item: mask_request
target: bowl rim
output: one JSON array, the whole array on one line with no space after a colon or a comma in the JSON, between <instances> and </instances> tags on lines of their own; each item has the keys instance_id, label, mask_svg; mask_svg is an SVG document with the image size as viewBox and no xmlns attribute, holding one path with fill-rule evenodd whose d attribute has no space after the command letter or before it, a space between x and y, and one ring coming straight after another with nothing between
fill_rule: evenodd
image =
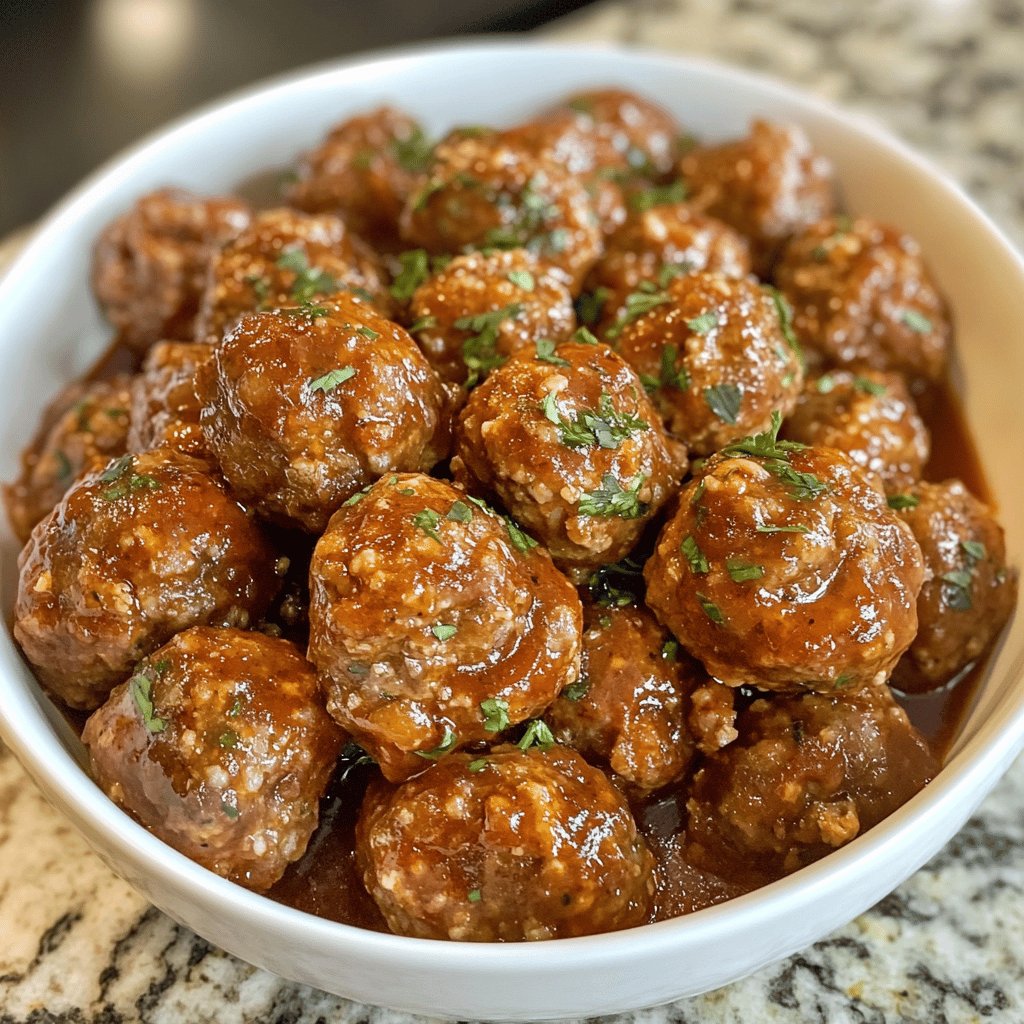
<instances>
[{"instance_id":1,"label":"bowl rim","mask_svg":"<svg viewBox=\"0 0 1024 1024\"><path fill-rule=\"evenodd\" d=\"M382 960L394 957L419 968L517 970L544 950L558 966L607 964L699 931L707 942L730 930L736 917L771 918L780 904L810 907L835 886L854 881L867 861L886 857L904 832L943 817L946 806L958 803L973 810L1024 745L1024 687L1008 687L973 737L944 766L932 782L881 823L812 865L742 896L687 915L614 932L535 943L463 943L381 933L315 916L241 887L198 865L160 840L110 801L60 742L49 734L53 727L41 702L49 698L17 678L20 671L29 673L7 629L0 662L0 735L34 780L80 828L101 833L123 859L169 875L177 890L196 893L215 909L234 917L242 910L254 927L301 932L331 947L353 943ZM471 36L375 50L290 71L233 91L163 125L103 163L49 210L0 281L0 308L32 271L33 258L90 206L97 196L130 178L136 165L171 147L197 128L260 106L266 96L338 77L378 72L390 65L435 61L454 51L514 60L525 48L575 60L589 52L617 54L631 62L667 70L679 70L756 87L766 99L792 102L865 135L881 150L934 181L947 199L968 213L1024 280L1024 259L987 215L952 178L875 121L773 77L703 57L612 43L573 43L520 37ZM1006 669L1007 677L1019 681L1024 672L1024 651ZM914 871L927 858L914 860Z\"/></svg>"}]
</instances>

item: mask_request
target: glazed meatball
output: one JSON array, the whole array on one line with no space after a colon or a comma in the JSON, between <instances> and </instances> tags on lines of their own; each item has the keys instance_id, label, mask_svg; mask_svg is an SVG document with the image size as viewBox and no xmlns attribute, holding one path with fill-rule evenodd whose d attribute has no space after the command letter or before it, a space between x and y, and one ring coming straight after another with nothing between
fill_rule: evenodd
<instances>
[{"instance_id":1,"label":"glazed meatball","mask_svg":"<svg viewBox=\"0 0 1024 1024\"><path fill-rule=\"evenodd\" d=\"M202 198L181 190L163 189L140 198L133 208L108 226L97 243L92 272L93 288L101 306L124 343L141 352L160 339L192 340L195 329L194 321L205 284L208 261L216 249L246 228L251 214L246 206L234 198Z\"/></svg>"},{"instance_id":2,"label":"glazed meatball","mask_svg":"<svg viewBox=\"0 0 1024 1024\"><path fill-rule=\"evenodd\" d=\"M740 716L738 741L708 757L695 775L688 804L690 851L697 863L738 878L757 873L759 883L792 872L855 838L896 810L934 777L940 766L884 684L841 696L811 694L757 700Z\"/></svg>"},{"instance_id":3,"label":"glazed meatball","mask_svg":"<svg viewBox=\"0 0 1024 1024\"><path fill-rule=\"evenodd\" d=\"M653 860L622 797L602 773L566 747L522 750L506 745L481 758L457 753L401 787L378 786L368 792L357 828L357 855L365 883L394 933L425 938L471 941L516 941L561 938L606 932L642 924L647 918L653 894Z\"/></svg>"},{"instance_id":4,"label":"glazed meatball","mask_svg":"<svg viewBox=\"0 0 1024 1024\"><path fill-rule=\"evenodd\" d=\"M681 493L678 511L661 533L654 554L645 567L648 604L688 650L703 663L711 675L724 683L787 691L806 689L827 692L884 683L917 631L916 601L923 579L922 555L910 529L889 509L883 492L842 452L777 441L778 416L773 430L728 447L711 459Z\"/></svg>"},{"instance_id":5,"label":"glazed meatball","mask_svg":"<svg viewBox=\"0 0 1024 1024\"><path fill-rule=\"evenodd\" d=\"M809 445L836 448L847 453L863 470L874 475L888 492L904 490L920 478L930 450L929 435L903 379L897 374L865 370L859 374L848 371L833 371L809 380L784 425L784 436Z\"/></svg>"},{"instance_id":6,"label":"glazed meatball","mask_svg":"<svg viewBox=\"0 0 1024 1024\"><path fill-rule=\"evenodd\" d=\"M459 746L493 738L504 729L544 711L566 684L578 679L582 612L575 590L553 566L547 553L519 528L445 482L420 475L396 475L381 480L338 510L316 546L310 570L310 639L308 656L324 678L331 713L378 762L385 776L394 782L424 769L430 761Z\"/></svg>"},{"instance_id":7,"label":"glazed meatball","mask_svg":"<svg viewBox=\"0 0 1024 1024\"><path fill-rule=\"evenodd\" d=\"M503 505L547 546L558 564L579 577L604 563L616 561L632 549L644 527L670 497L686 469L685 448L665 435L656 413L633 370L606 346L571 342L552 350L519 351L472 393L459 418L452 469L456 479L469 490L497 495Z\"/></svg>"},{"instance_id":8,"label":"glazed meatball","mask_svg":"<svg viewBox=\"0 0 1024 1024\"><path fill-rule=\"evenodd\" d=\"M827 159L814 151L801 127L755 120L747 137L718 145L692 148L680 161L679 169L694 205L725 222L750 240L755 271L763 277L771 267L781 245L791 235L831 214L835 203L831 167Z\"/></svg>"},{"instance_id":9,"label":"glazed meatball","mask_svg":"<svg viewBox=\"0 0 1024 1024\"><path fill-rule=\"evenodd\" d=\"M387 472L430 469L449 452L448 399L443 387L409 335L359 299L339 294L331 302L247 315L197 372L196 388L203 405L201 425L207 443L234 492L266 518L281 525L321 533L333 511L360 488Z\"/></svg>"},{"instance_id":10,"label":"glazed meatball","mask_svg":"<svg viewBox=\"0 0 1024 1024\"><path fill-rule=\"evenodd\" d=\"M545 716L557 740L603 763L631 790L654 791L680 779L689 767L695 754L695 739L687 728L691 693L709 682L700 665L688 658L645 608L587 608L583 640L580 679L565 689Z\"/></svg>"},{"instance_id":11,"label":"glazed meatball","mask_svg":"<svg viewBox=\"0 0 1024 1024\"><path fill-rule=\"evenodd\" d=\"M776 271L776 281L793 306L795 329L812 354L827 365L868 367L899 372L910 377L938 381L945 372L950 334L949 319L944 302L923 261L918 243L897 229L863 218L835 217L807 227L787 244Z\"/></svg>"},{"instance_id":12,"label":"glazed meatball","mask_svg":"<svg viewBox=\"0 0 1024 1024\"><path fill-rule=\"evenodd\" d=\"M160 446L170 447L197 458L208 459L209 455L200 426L201 406L195 390L195 378L198 365L210 356L210 347L204 344L168 341L156 343L148 352L141 371L133 380L131 386L131 414L127 442L128 451L138 453Z\"/></svg>"},{"instance_id":13,"label":"glazed meatball","mask_svg":"<svg viewBox=\"0 0 1024 1024\"><path fill-rule=\"evenodd\" d=\"M917 602L919 630L911 646L897 666L891 683L905 692L923 692L943 686L976 660L1000 633L1015 606L1017 573L1007 568L1003 531L988 507L973 496L958 479L939 484L921 483L891 500L903 520L909 525L924 554L925 580Z\"/></svg>"},{"instance_id":14,"label":"glazed meatball","mask_svg":"<svg viewBox=\"0 0 1024 1024\"><path fill-rule=\"evenodd\" d=\"M283 306L293 306L340 292L353 292L387 312L382 268L376 255L336 217L328 214L308 215L285 209L264 211L254 218L251 226L213 256L197 322L196 339L216 342L247 313Z\"/></svg>"},{"instance_id":15,"label":"glazed meatball","mask_svg":"<svg viewBox=\"0 0 1024 1024\"><path fill-rule=\"evenodd\" d=\"M21 543L27 541L35 525L50 513L73 482L85 473L105 466L110 458L124 453L129 430L130 378L124 374L105 381L73 383L61 391L45 410L35 439L21 455L21 476L12 483L3 485L3 498L13 530Z\"/></svg>"},{"instance_id":16,"label":"glazed meatball","mask_svg":"<svg viewBox=\"0 0 1024 1024\"><path fill-rule=\"evenodd\" d=\"M399 215L406 200L415 189L418 177L428 163L432 148L418 123L403 112L385 106L361 116L352 117L333 128L321 144L303 155L298 164L295 181L286 191L286 199L291 205L312 213L338 213L357 234L386 248L392 248L397 240Z\"/></svg>"},{"instance_id":17,"label":"glazed meatball","mask_svg":"<svg viewBox=\"0 0 1024 1024\"><path fill-rule=\"evenodd\" d=\"M107 701L89 719L83 733L95 779L107 795L159 838L209 870L256 891L267 890L304 851L318 821L318 805L342 746L343 734L325 710L314 670L290 642L236 629L194 627L180 633L137 665L130 678L113 689Z\"/></svg>"},{"instance_id":18,"label":"glazed meatball","mask_svg":"<svg viewBox=\"0 0 1024 1024\"><path fill-rule=\"evenodd\" d=\"M453 253L469 249L527 248L542 262L563 268L577 287L600 254L602 242L594 207L584 186L563 166L533 152L528 147L498 134L454 134L437 147L425 184L410 199L403 212L402 229L405 240L432 253Z\"/></svg>"},{"instance_id":19,"label":"glazed meatball","mask_svg":"<svg viewBox=\"0 0 1024 1024\"><path fill-rule=\"evenodd\" d=\"M571 336L576 325L572 298L565 275L554 267L539 265L527 250L476 252L456 257L442 270L427 279L412 295L408 317L417 326L416 338L428 360L444 380L472 385L519 348L530 347L540 340L561 341Z\"/></svg>"},{"instance_id":20,"label":"glazed meatball","mask_svg":"<svg viewBox=\"0 0 1024 1024\"><path fill-rule=\"evenodd\" d=\"M745 240L724 223L698 213L685 203L654 206L632 215L607 241L604 253L587 278L587 290L600 302L600 334L625 319L629 311L627 300L646 281L663 288L676 276L696 271L716 272L731 278L745 277L750 271L749 249Z\"/></svg>"},{"instance_id":21,"label":"glazed meatball","mask_svg":"<svg viewBox=\"0 0 1024 1024\"><path fill-rule=\"evenodd\" d=\"M168 448L120 457L101 471L90 472L71 488L47 519L37 526L19 559L20 577L14 617L14 636L45 687L71 707L91 709L103 702L112 687L126 677L135 663L180 631L196 624L247 626L263 613L277 589L276 555L252 519L209 474L205 464Z\"/></svg>"},{"instance_id":22,"label":"glazed meatball","mask_svg":"<svg viewBox=\"0 0 1024 1024\"><path fill-rule=\"evenodd\" d=\"M617 349L642 378L670 433L684 441L696 454L706 455L740 438L768 428L774 410L786 415L793 408L803 383L799 350L789 329L779 297L748 279L730 279L721 274L703 272L676 278L662 291L648 294L647 311L621 329Z\"/></svg>"}]
</instances>

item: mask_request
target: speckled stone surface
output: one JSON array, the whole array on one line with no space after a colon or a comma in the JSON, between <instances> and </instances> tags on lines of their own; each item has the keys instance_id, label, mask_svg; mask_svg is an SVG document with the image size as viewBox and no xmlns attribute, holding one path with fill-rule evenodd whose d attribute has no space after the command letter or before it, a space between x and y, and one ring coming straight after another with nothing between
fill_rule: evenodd
<instances>
[{"instance_id":1,"label":"speckled stone surface","mask_svg":"<svg viewBox=\"0 0 1024 1024\"><path fill-rule=\"evenodd\" d=\"M625 41L714 57L775 74L881 121L937 161L966 186L1019 246L1024 238L1024 0L863 0L841 4L808 0L613 0L546 29L548 38ZM269 1024L369 1021L406 1024L413 1018L356 1005L279 979L224 954L154 910L103 866L71 828L46 804L9 754L0 748L0 1024L59 1021L92 1024L260 1021ZM612 1018L617 1024L796 1024L801 1021L846 1024L1024 1022L1024 764L1020 761L963 831L923 870L861 918L801 954L720 991L655 1010Z\"/></svg>"}]
</instances>

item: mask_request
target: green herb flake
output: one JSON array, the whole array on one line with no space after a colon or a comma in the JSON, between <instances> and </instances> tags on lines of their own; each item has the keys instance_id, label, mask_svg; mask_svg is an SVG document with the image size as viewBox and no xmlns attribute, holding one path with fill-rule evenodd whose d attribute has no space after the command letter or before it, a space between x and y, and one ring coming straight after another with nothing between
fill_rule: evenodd
<instances>
[{"instance_id":1,"label":"green herb flake","mask_svg":"<svg viewBox=\"0 0 1024 1024\"><path fill-rule=\"evenodd\" d=\"M437 327L438 323L437 317L432 315L426 315L416 319L409 327L407 332L414 334L419 332Z\"/></svg>"},{"instance_id":2,"label":"green herb flake","mask_svg":"<svg viewBox=\"0 0 1024 1024\"><path fill-rule=\"evenodd\" d=\"M239 816L239 810L236 806L226 801L221 801L221 810L229 819L236 820Z\"/></svg>"},{"instance_id":3,"label":"green herb flake","mask_svg":"<svg viewBox=\"0 0 1024 1024\"><path fill-rule=\"evenodd\" d=\"M412 518L412 522L414 526L421 530L424 534L438 542L441 540L438 529L441 519L440 515L435 511L431 509L425 509L415 514Z\"/></svg>"},{"instance_id":4,"label":"green herb flake","mask_svg":"<svg viewBox=\"0 0 1024 1024\"><path fill-rule=\"evenodd\" d=\"M567 367L571 364L566 360L555 355L556 343L553 339L547 338L542 338L535 341L536 353L536 359L558 367Z\"/></svg>"},{"instance_id":5,"label":"green herb flake","mask_svg":"<svg viewBox=\"0 0 1024 1024\"><path fill-rule=\"evenodd\" d=\"M468 891L467 896L468 901L473 903L480 902L482 899L481 889L475 888Z\"/></svg>"},{"instance_id":6,"label":"green herb flake","mask_svg":"<svg viewBox=\"0 0 1024 1024\"><path fill-rule=\"evenodd\" d=\"M134 474L134 456L127 455L119 458L102 473L99 480L113 485L101 492L101 497L107 501L115 501L140 491L160 489L161 483L149 474Z\"/></svg>"},{"instance_id":7,"label":"green herb flake","mask_svg":"<svg viewBox=\"0 0 1024 1024\"><path fill-rule=\"evenodd\" d=\"M691 535L687 535L680 545L680 550L686 558L692 573L696 575L706 575L710 569L708 560L699 547L698 543Z\"/></svg>"},{"instance_id":8,"label":"green herb flake","mask_svg":"<svg viewBox=\"0 0 1024 1024\"><path fill-rule=\"evenodd\" d=\"M831 374L825 374L818 379L816 383L816 389L818 393L824 395L829 394L834 390L836 383L834 376Z\"/></svg>"},{"instance_id":9,"label":"green herb flake","mask_svg":"<svg viewBox=\"0 0 1024 1024\"><path fill-rule=\"evenodd\" d=\"M449 521L464 523L471 522L473 514L471 508L464 502L457 499L452 505L445 517Z\"/></svg>"},{"instance_id":10,"label":"green herb flake","mask_svg":"<svg viewBox=\"0 0 1024 1024\"><path fill-rule=\"evenodd\" d=\"M725 620L724 616L720 609L717 605L704 595L698 592L696 595L702 609L709 620L717 625L723 625Z\"/></svg>"},{"instance_id":11,"label":"green herb flake","mask_svg":"<svg viewBox=\"0 0 1024 1024\"><path fill-rule=\"evenodd\" d=\"M571 448L599 447L611 450L619 448L622 443L634 434L649 430L649 424L634 413L624 413L616 410L609 395L602 392L597 411L587 409L579 410L570 418L563 415L558 408L555 393L550 391L538 406L546 418L558 427L559 440L564 445Z\"/></svg>"},{"instance_id":12,"label":"green herb flake","mask_svg":"<svg viewBox=\"0 0 1024 1024\"><path fill-rule=\"evenodd\" d=\"M984 560L987 555L987 550L983 542L975 540L961 540L960 543L961 548L970 561L976 562Z\"/></svg>"},{"instance_id":13,"label":"green herb flake","mask_svg":"<svg viewBox=\"0 0 1024 1024\"><path fill-rule=\"evenodd\" d=\"M706 336L714 329L722 325L717 311L711 310L703 313L687 321L687 327L694 333L700 336Z\"/></svg>"},{"instance_id":14,"label":"green herb flake","mask_svg":"<svg viewBox=\"0 0 1024 1024\"><path fill-rule=\"evenodd\" d=\"M259 304L259 309L263 309L269 297L271 288L270 282L265 276L252 274L244 277L242 282L251 288Z\"/></svg>"},{"instance_id":15,"label":"green herb flake","mask_svg":"<svg viewBox=\"0 0 1024 1024\"><path fill-rule=\"evenodd\" d=\"M535 280L533 274L527 270L512 270L506 274L508 281L525 291L532 292L535 288Z\"/></svg>"},{"instance_id":16,"label":"green herb flake","mask_svg":"<svg viewBox=\"0 0 1024 1024\"><path fill-rule=\"evenodd\" d=\"M65 452L60 449L54 450L54 456L57 466L57 479L60 484L65 484L71 481L74 475L74 472L72 464Z\"/></svg>"},{"instance_id":17,"label":"green herb flake","mask_svg":"<svg viewBox=\"0 0 1024 1024\"><path fill-rule=\"evenodd\" d=\"M457 735L452 728L446 725L441 742L433 749L426 751L414 751L416 755L422 758L433 761L437 761L453 751L457 745L458 741Z\"/></svg>"},{"instance_id":18,"label":"green herb flake","mask_svg":"<svg viewBox=\"0 0 1024 1024\"><path fill-rule=\"evenodd\" d=\"M581 675L578 679L566 686L562 691L561 696L570 701L576 703L583 699L589 691L591 683L589 677L585 675Z\"/></svg>"},{"instance_id":19,"label":"green herb flake","mask_svg":"<svg viewBox=\"0 0 1024 1024\"><path fill-rule=\"evenodd\" d=\"M396 160L405 171L415 174L425 171L430 162L433 151L433 144L420 127L416 125L406 137L391 139L391 148Z\"/></svg>"},{"instance_id":20,"label":"green herb flake","mask_svg":"<svg viewBox=\"0 0 1024 1024\"><path fill-rule=\"evenodd\" d=\"M356 375L357 371L354 367L348 365L330 371L309 381L310 393L319 391L325 394L341 384L349 380Z\"/></svg>"},{"instance_id":21,"label":"green herb flake","mask_svg":"<svg viewBox=\"0 0 1024 1024\"><path fill-rule=\"evenodd\" d=\"M509 727L510 723L508 702L499 698L488 698L481 702L479 706L483 717L484 731L491 733L500 733Z\"/></svg>"},{"instance_id":22,"label":"green herb flake","mask_svg":"<svg viewBox=\"0 0 1024 1024\"><path fill-rule=\"evenodd\" d=\"M487 767L488 762L486 758L482 757L468 763L467 768L472 773L477 773L483 770Z\"/></svg>"},{"instance_id":23,"label":"green herb flake","mask_svg":"<svg viewBox=\"0 0 1024 1024\"><path fill-rule=\"evenodd\" d=\"M238 743L238 734L232 730L227 730L220 735L218 739L218 745L223 748L228 749L234 749Z\"/></svg>"},{"instance_id":24,"label":"green herb flake","mask_svg":"<svg viewBox=\"0 0 1024 1024\"><path fill-rule=\"evenodd\" d=\"M854 378L853 385L855 389L865 394L877 397L885 394L887 390L886 385L868 378L858 376Z\"/></svg>"},{"instance_id":25,"label":"green herb flake","mask_svg":"<svg viewBox=\"0 0 1024 1024\"><path fill-rule=\"evenodd\" d=\"M415 249L402 252L398 256L400 270L393 281L389 288L389 294L399 302L406 302L410 300L415 292L427 279L430 275L429 256L425 249Z\"/></svg>"},{"instance_id":26,"label":"green herb flake","mask_svg":"<svg viewBox=\"0 0 1024 1024\"><path fill-rule=\"evenodd\" d=\"M364 499L373 485L369 484L353 494L342 503L341 507L350 507L356 505Z\"/></svg>"},{"instance_id":27,"label":"green herb flake","mask_svg":"<svg viewBox=\"0 0 1024 1024\"><path fill-rule=\"evenodd\" d=\"M657 206L679 204L686 200L687 190L682 180L677 180L668 185L652 187L632 194L629 198L629 205L635 212L645 212Z\"/></svg>"},{"instance_id":28,"label":"green herb flake","mask_svg":"<svg viewBox=\"0 0 1024 1024\"><path fill-rule=\"evenodd\" d=\"M509 516L504 516L503 518L510 541L513 547L521 553L526 554L538 545L538 542L528 534Z\"/></svg>"},{"instance_id":29,"label":"green herb flake","mask_svg":"<svg viewBox=\"0 0 1024 1024\"><path fill-rule=\"evenodd\" d=\"M457 634L457 627L450 624L443 624L439 623L431 626L431 632L436 639L442 642L446 642L452 638Z\"/></svg>"},{"instance_id":30,"label":"green herb flake","mask_svg":"<svg viewBox=\"0 0 1024 1024\"><path fill-rule=\"evenodd\" d=\"M243 706L243 699L241 695L237 695L234 700L231 706L226 713L226 717L232 718L237 716L241 713Z\"/></svg>"},{"instance_id":31,"label":"green herb flake","mask_svg":"<svg viewBox=\"0 0 1024 1024\"><path fill-rule=\"evenodd\" d=\"M798 500L812 500L829 491L828 485L814 474L797 471L789 462L791 453L804 450L807 446L798 442L777 440L782 421L781 413L777 411L772 412L770 429L726 446L720 452L726 457L749 456L762 459L765 467L787 486L788 495Z\"/></svg>"},{"instance_id":32,"label":"green herb flake","mask_svg":"<svg viewBox=\"0 0 1024 1024\"><path fill-rule=\"evenodd\" d=\"M903 309L900 314L900 321L913 332L923 334L930 333L934 329L932 321L927 317L918 311L911 309Z\"/></svg>"},{"instance_id":33,"label":"green herb flake","mask_svg":"<svg viewBox=\"0 0 1024 1024\"><path fill-rule=\"evenodd\" d=\"M811 532L809 527L800 524L786 525L778 525L766 524L756 526L756 532L766 534L781 534L785 533L798 534L807 534Z\"/></svg>"},{"instance_id":34,"label":"green herb flake","mask_svg":"<svg viewBox=\"0 0 1024 1024\"><path fill-rule=\"evenodd\" d=\"M915 495L906 493L892 495L887 500L889 508L898 511L914 509L920 504L920 498Z\"/></svg>"},{"instance_id":35,"label":"green herb flake","mask_svg":"<svg viewBox=\"0 0 1024 1024\"><path fill-rule=\"evenodd\" d=\"M669 639L664 642L661 649L661 657L667 661L677 661L679 652L679 642L673 639Z\"/></svg>"},{"instance_id":36,"label":"green herb flake","mask_svg":"<svg viewBox=\"0 0 1024 1024\"><path fill-rule=\"evenodd\" d=\"M722 384L705 388L703 394L707 406L717 418L730 425L736 425L742 399L742 392L740 386L733 384Z\"/></svg>"},{"instance_id":37,"label":"green herb flake","mask_svg":"<svg viewBox=\"0 0 1024 1024\"><path fill-rule=\"evenodd\" d=\"M275 265L280 269L292 272L296 275L289 292L290 299L297 303L309 303L314 297L330 294L339 290L339 284L335 278L323 270L310 266L307 255L302 249L294 248L285 251L275 260Z\"/></svg>"},{"instance_id":38,"label":"green herb flake","mask_svg":"<svg viewBox=\"0 0 1024 1024\"><path fill-rule=\"evenodd\" d=\"M381 338L381 333L367 326L364 325L355 327L356 334L357 333L368 340L373 341Z\"/></svg>"},{"instance_id":39,"label":"green herb flake","mask_svg":"<svg viewBox=\"0 0 1024 1024\"><path fill-rule=\"evenodd\" d=\"M793 326L793 311L789 302L779 290L769 285L760 286L771 298L779 320L781 330L785 340L802 367L807 368L802 348Z\"/></svg>"},{"instance_id":40,"label":"green herb flake","mask_svg":"<svg viewBox=\"0 0 1024 1024\"><path fill-rule=\"evenodd\" d=\"M658 274L657 282L659 289L666 289L672 281L681 276L684 276L692 272L696 269L695 265L691 262L685 259L675 263L662 264Z\"/></svg>"},{"instance_id":41,"label":"green herb flake","mask_svg":"<svg viewBox=\"0 0 1024 1024\"><path fill-rule=\"evenodd\" d=\"M311 322L316 319L326 317L330 314L326 306L308 301L304 301L296 308L290 308L282 310L283 315L293 318L304 317Z\"/></svg>"},{"instance_id":42,"label":"green herb flake","mask_svg":"<svg viewBox=\"0 0 1024 1024\"><path fill-rule=\"evenodd\" d=\"M523 735L515 746L524 752L535 746L543 751L551 748L555 743L555 739L548 725L541 719L534 719L529 722Z\"/></svg>"},{"instance_id":43,"label":"green herb flake","mask_svg":"<svg viewBox=\"0 0 1024 1024\"><path fill-rule=\"evenodd\" d=\"M152 694L152 689L154 682L154 676L161 674L161 670L156 666L147 666L136 671L129 681L129 691L137 709L142 717L145 728L151 734L160 734L166 729L167 724L166 720L156 715L155 706Z\"/></svg>"},{"instance_id":44,"label":"green herb flake","mask_svg":"<svg viewBox=\"0 0 1024 1024\"><path fill-rule=\"evenodd\" d=\"M759 580L765 576L765 570L763 566L734 558L726 558L726 567L731 579L735 582L740 583Z\"/></svg>"},{"instance_id":45,"label":"green herb flake","mask_svg":"<svg viewBox=\"0 0 1024 1024\"><path fill-rule=\"evenodd\" d=\"M577 508L579 514L594 517L607 518L616 517L628 520L640 518L648 511L649 506L638 499L638 493L646 479L645 474L638 474L624 487L612 473L603 475L601 486L595 490L584 494L579 501Z\"/></svg>"},{"instance_id":46,"label":"green herb flake","mask_svg":"<svg viewBox=\"0 0 1024 1024\"><path fill-rule=\"evenodd\" d=\"M625 327L661 306L671 302L671 297L667 291L659 290L650 282L642 282L637 291L629 293L626 297L623 310L607 333L608 337L612 339L618 339Z\"/></svg>"},{"instance_id":47,"label":"green herb flake","mask_svg":"<svg viewBox=\"0 0 1024 1024\"><path fill-rule=\"evenodd\" d=\"M583 292L575 302L577 317L583 325L593 326L601 319L605 306L612 292L604 286L600 286L592 292Z\"/></svg>"},{"instance_id":48,"label":"green herb flake","mask_svg":"<svg viewBox=\"0 0 1024 1024\"><path fill-rule=\"evenodd\" d=\"M460 317L455 321L454 328L472 333L462 344L462 359L469 372L466 386L473 387L489 371L503 364L506 358L497 351L497 344L501 326L505 321L517 319L523 311L524 306L520 303L512 303L500 309L482 314Z\"/></svg>"}]
</instances>

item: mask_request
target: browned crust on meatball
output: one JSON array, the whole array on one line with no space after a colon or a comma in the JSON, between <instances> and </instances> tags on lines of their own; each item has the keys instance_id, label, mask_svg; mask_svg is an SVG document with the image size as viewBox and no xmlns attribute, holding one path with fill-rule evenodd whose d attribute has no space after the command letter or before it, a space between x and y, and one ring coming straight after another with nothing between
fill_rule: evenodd
<instances>
[{"instance_id":1,"label":"browned crust on meatball","mask_svg":"<svg viewBox=\"0 0 1024 1024\"><path fill-rule=\"evenodd\" d=\"M248 888L263 892L279 879L288 864L301 857L318 822L318 806L345 737L326 711L313 669L290 642L238 630L195 627L179 634L136 666L132 676L113 690L105 704L90 717L83 733L94 777L107 795L163 841L210 870Z\"/></svg>"},{"instance_id":2,"label":"browned crust on meatball","mask_svg":"<svg viewBox=\"0 0 1024 1024\"><path fill-rule=\"evenodd\" d=\"M203 198L179 189L161 189L140 198L131 209L111 223L102 233L95 248L92 272L93 289L105 314L118 331L120 339L134 350L144 350L160 339L192 340L194 333L194 321L206 280L207 262L216 249L247 226L251 213L245 204L234 198Z\"/></svg>"},{"instance_id":3,"label":"browned crust on meatball","mask_svg":"<svg viewBox=\"0 0 1024 1024\"><path fill-rule=\"evenodd\" d=\"M45 687L71 707L89 709L98 706L139 660L180 631L196 624L244 626L260 617L276 592L275 553L251 518L208 473L207 465L172 450L160 449L134 456L122 456L102 471L91 471L72 487L48 518L37 526L19 559L20 579L14 614L14 636Z\"/></svg>"},{"instance_id":4,"label":"browned crust on meatball","mask_svg":"<svg viewBox=\"0 0 1024 1024\"><path fill-rule=\"evenodd\" d=\"M662 531L654 554L645 567L648 603L681 642L721 682L773 690L851 690L885 681L917 631L916 601L923 579L922 554L908 527L888 508L884 495L846 455L832 449L785 450L767 434L760 444L747 443L737 452L714 456L682 491L677 513ZM749 455L751 449L773 455Z\"/></svg>"},{"instance_id":5,"label":"browned crust on meatball","mask_svg":"<svg viewBox=\"0 0 1024 1024\"><path fill-rule=\"evenodd\" d=\"M1017 571L1007 567L1003 529L985 504L974 497L959 480L948 480L942 483L919 483L897 501L902 507L898 514L910 527L924 555L925 580L917 602L919 628L915 639L893 673L893 685L907 692L922 692L943 686L980 656L1000 634L1015 606L1017 591ZM916 499L917 505L905 507Z\"/></svg>"},{"instance_id":6,"label":"browned crust on meatball","mask_svg":"<svg viewBox=\"0 0 1024 1024\"><path fill-rule=\"evenodd\" d=\"M550 352L521 350L472 393L459 418L452 472L468 489L496 495L505 507L546 545L559 565L578 576L603 564L619 560L634 546L643 528L673 493L686 467L685 448L665 435L657 414L632 368L606 346L569 342Z\"/></svg>"},{"instance_id":7,"label":"browned crust on meatball","mask_svg":"<svg viewBox=\"0 0 1024 1024\"><path fill-rule=\"evenodd\" d=\"M639 925L646 920L653 892L653 861L623 799L603 774L566 747L524 751L502 746L483 759L458 753L398 788L380 786L368 792L357 829L357 855L366 885L395 933L420 937L480 941L540 940L600 933Z\"/></svg>"},{"instance_id":8,"label":"browned crust on meatball","mask_svg":"<svg viewBox=\"0 0 1024 1024\"><path fill-rule=\"evenodd\" d=\"M337 512L316 547L310 571L311 596L309 657L324 678L331 713L377 759L386 778L397 781L425 768L440 753L481 740L491 740L505 728L542 712L566 684L578 678L582 612L576 592L533 540L447 482L410 474L387 477Z\"/></svg>"},{"instance_id":9,"label":"browned crust on meatball","mask_svg":"<svg viewBox=\"0 0 1024 1024\"><path fill-rule=\"evenodd\" d=\"M384 318L359 298L338 295L330 302L248 315L221 343L197 373L196 388L203 405L201 424L206 441L234 492L270 521L319 534L332 514L353 493L387 472L430 469L448 453L450 441L449 399L438 378L405 330Z\"/></svg>"},{"instance_id":10,"label":"browned crust on meatball","mask_svg":"<svg viewBox=\"0 0 1024 1024\"><path fill-rule=\"evenodd\" d=\"M938 381L946 370L951 331L946 305L924 263L917 242L897 229L865 218L836 217L809 226L789 242L776 269L776 280L793 306L795 330L806 345L828 365L867 367L900 372L910 377Z\"/></svg>"},{"instance_id":11,"label":"browned crust on meatball","mask_svg":"<svg viewBox=\"0 0 1024 1024\"><path fill-rule=\"evenodd\" d=\"M749 279L731 279L721 274L702 272L676 278L664 290L650 294L650 311L624 326L617 338L618 352L631 364L649 389L670 433L684 441L697 454L706 455L734 441L767 428L775 410L785 415L793 408L803 380L799 350L793 338L787 334L776 296Z\"/></svg>"}]
</instances>

